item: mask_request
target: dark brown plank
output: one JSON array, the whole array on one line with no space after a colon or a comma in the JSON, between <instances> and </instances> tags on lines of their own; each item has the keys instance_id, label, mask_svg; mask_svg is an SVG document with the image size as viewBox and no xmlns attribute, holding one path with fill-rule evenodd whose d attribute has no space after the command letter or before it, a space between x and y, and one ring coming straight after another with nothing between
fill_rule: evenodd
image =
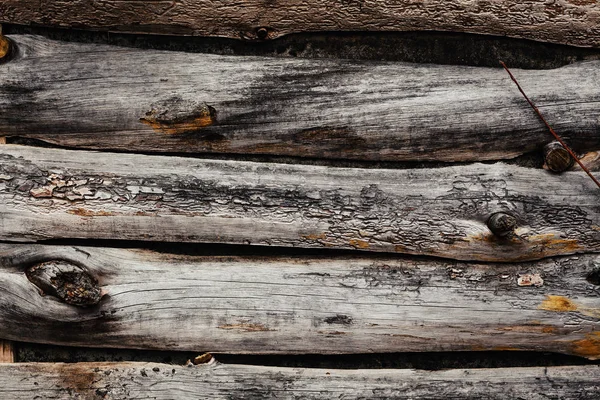
<instances>
[{"instance_id":1,"label":"dark brown plank","mask_svg":"<svg viewBox=\"0 0 600 400\"><path fill-rule=\"evenodd\" d=\"M507 36L581 46L600 46L600 31L598 22L600 7L596 0L557 0L550 3L537 0L473 1L463 0L363 0L348 2L333 0L295 0L278 3L267 3L256 0L217 3L207 0L184 0L176 2L157 0L140 2L135 0L92 2L85 0L51 0L40 4L32 0L3 0L0 4L0 22L4 22L125 32L140 32L187 35L220 36L253 40L268 39L295 32L326 31L452 31Z\"/></svg>"},{"instance_id":2,"label":"dark brown plank","mask_svg":"<svg viewBox=\"0 0 600 400\"><path fill-rule=\"evenodd\" d=\"M21 53L19 57L0 66L0 135L33 138L70 147L150 152L263 154L305 157L403 161L470 161L507 159L532 151L541 151L544 145L554 140L502 69L316 59L287 59L214 55L134 49L103 45L56 42L38 37L15 35L13 39ZM552 70L513 72L553 126L575 150L586 152L600 149L597 105L600 99L597 83L600 79L600 61L589 61Z\"/></svg>"}]
</instances>

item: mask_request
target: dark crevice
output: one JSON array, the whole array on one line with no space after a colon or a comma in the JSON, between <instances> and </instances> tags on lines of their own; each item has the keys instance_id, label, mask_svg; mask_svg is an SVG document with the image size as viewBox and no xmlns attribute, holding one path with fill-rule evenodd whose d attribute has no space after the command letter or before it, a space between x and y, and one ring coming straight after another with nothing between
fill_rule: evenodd
<instances>
[{"instance_id":1,"label":"dark crevice","mask_svg":"<svg viewBox=\"0 0 600 400\"><path fill-rule=\"evenodd\" d=\"M354 258L358 259L367 258L374 261L395 258L403 258L423 262L447 262L450 266L457 263L463 264L467 263L491 265L505 265L516 264L512 261L493 261L467 260L425 255L416 255L405 253L400 253L354 249L322 248L310 248L239 244L172 242L105 239L90 239L62 238L60 239L37 240L35 244L43 245L93 247L129 249L140 249L153 251L158 253L188 256L209 256L274 258L299 257L305 258L309 257L318 258ZM550 256L523 262L528 264L543 260L570 257L576 257L579 253ZM0 239L0 244L22 245L24 246L34 244L30 242L7 241ZM597 276L593 275L587 278L590 283L594 284L592 280Z\"/></svg>"},{"instance_id":2,"label":"dark crevice","mask_svg":"<svg viewBox=\"0 0 600 400\"><path fill-rule=\"evenodd\" d=\"M333 159L324 159L308 157L257 155L226 153L188 153L135 151L115 149L89 149L68 147L46 142L38 139L26 138L15 136L10 136L6 138L6 144L13 144L37 147L73 150L83 150L114 153L137 154L144 155L177 157L212 160L261 162L262 163L276 163L300 165L309 165L345 168L380 169L415 169L438 168L453 166L469 165L475 162L486 164L493 164L498 162L530 168L542 168L544 161L542 150L528 153L511 159L489 160L482 160L463 162L421 161L380 161Z\"/></svg>"},{"instance_id":3,"label":"dark crevice","mask_svg":"<svg viewBox=\"0 0 600 400\"><path fill-rule=\"evenodd\" d=\"M386 368L435 370L457 368L498 368L575 365L600 365L600 361L591 361L580 357L544 352L516 352L482 351L476 352L392 353L328 355L309 354L305 355L255 355L213 354L214 358L221 363L303 368L360 369L371 369ZM16 349L15 362L123 362L127 361L164 363L183 366L188 360L192 360L204 351L155 351L120 349L84 348L26 343L15 343Z\"/></svg>"},{"instance_id":4,"label":"dark crevice","mask_svg":"<svg viewBox=\"0 0 600 400\"><path fill-rule=\"evenodd\" d=\"M17 25L3 24L4 34L38 34L55 40L108 44L129 47L229 55L274 56L282 57L333 58L411 62L496 67L500 67L497 60L501 59L514 68L539 69L555 68L578 61L600 58L600 50L559 45L526 40L494 36L444 32L331 32L292 34L274 40L254 42L222 38L111 33Z\"/></svg>"}]
</instances>

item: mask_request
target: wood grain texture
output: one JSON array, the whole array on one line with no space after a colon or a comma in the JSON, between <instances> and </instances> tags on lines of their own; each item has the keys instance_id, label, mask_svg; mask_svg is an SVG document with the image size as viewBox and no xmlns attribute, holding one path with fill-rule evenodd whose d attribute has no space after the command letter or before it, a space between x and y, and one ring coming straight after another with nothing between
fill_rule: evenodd
<instances>
[{"instance_id":1,"label":"wood grain texture","mask_svg":"<svg viewBox=\"0 0 600 400\"><path fill-rule=\"evenodd\" d=\"M14 362L14 352L13 343L10 341L4 340L0 340L0 363L10 363Z\"/></svg>"},{"instance_id":2,"label":"wood grain texture","mask_svg":"<svg viewBox=\"0 0 600 400\"><path fill-rule=\"evenodd\" d=\"M16 400L31 399L34 395L47 399L149 399L162 400L178 398L245 399L364 399L474 399L529 399L533 400L552 399L570 400L595 398L600 388L600 366L579 366L520 368L471 369L435 371L413 370L348 370L285 368L239 365L212 364L191 367L152 363L86 363L64 364L27 363L0 366L0 396Z\"/></svg>"},{"instance_id":3,"label":"wood grain texture","mask_svg":"<svg viewBox=\"0 0 600 400\"><path fill-rule=\"evenodd\" d=\"M0 202L3 206L0 216L0 240L33 241L63 238L113 239L181 242L206 242L271 246L343 249L428 255L467 260L496 261L522 261L557 255L600 251L600 192L583 172L566 172L558 176L542 169L532 169L497 163L426 169L363 169L234 161L204 160L189 158L89 152L4 145L0 147ZM514 215L519 223L514 235L495 237L485 224L489 216L500 211Z\"/></svg>"},{"instance_id":4,"label":"wood grain texture","mask_svg":"<svg viewBox=\"0 0 600 400\"><path fill-rule=\"evenodd\" d=\"M27 35L14 35L13 39L21 52L16 58L0 67L0 135L34 138L70 147L150 152L263 154L306 157L409 161L470 161L507 159L532 151L541 151L544 145L554 140L502 69L318 59L287 59L260 57L225 56L136 49L105 45L64 43ZM600 61L589 61L545 71L514 71L521 84L559 134L577 151L586 152L600 149L600 135L597 105L600 100Z\"/></svg>"},{"instance_id":5,"label":"wood grain texture","mask_svg":"<svg viewBox=\"0 0 600 400\"><path fill-rule=\"evenodd\" d=\"M243 353L365 353L494 350L526 350L560 352L595 359L600 358L600 255L573 256L519 264L487 264L400 258L230 257L204 257L111 248L0 244L0 338L31 342L84 346ZM30 265L57 260L79 266L97 280L104 296L96 306L84 308L68 304L51 294L46 294L28 280L25 271Z\"/></svg>"},{"instance_id":6,"label":"wood grain texture","mask_svg":"<svg viewBox=\"0 0 600 400\"><path fill-rule=\"evenodd\" d=\"M600 47L600 7L596 0L558 0L551 2L535 0L481 1L457 0L375 0L341 1L294 0L276 4L254 0L225 3L208 0L184 0L176 2L156 0L143 2L110 0L99 4L86 1L52 0L39 4L32 0L4 0L0 5L0 22L105 30L110 31L212 36L220 36L252 40L273 38L293 32L328 31L452 31L507 36L581 46Z\"/></svg>"}]
</instances>

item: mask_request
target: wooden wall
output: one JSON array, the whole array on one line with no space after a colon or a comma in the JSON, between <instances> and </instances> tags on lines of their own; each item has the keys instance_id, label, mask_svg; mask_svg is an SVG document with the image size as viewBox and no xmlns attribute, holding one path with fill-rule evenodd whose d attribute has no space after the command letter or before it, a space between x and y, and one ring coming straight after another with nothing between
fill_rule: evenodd
<instances>
[{"instance_id":1,"label":"wooden wall","mask_svg":"<svg viewBox=\"0 0 600 400\"><path fill-rule=\"evenodd\" d=\"M534 69L513 69L516 77L550 123L595 175L600 172L600 31L600 6L594 1L518 2L429 1L290 2L280 5L247 0L224 8L203 0L104 3L49 1L39 8L29 1L1 2L0 21L7 24L0 39L0 317L0 397L13 398L311 398L592 398L600 387L599 364L498 368L458 368L443 371L262 366L219 362L219 354L257 355L398 353L403 352L548 352L600 360L600 189L565 154L526 102L497 60L454 64L408 63L396 60L399 52L380 58L372 41L367 57L290 57L258 55L284 35L317 32L346 42L341 31L384 37L394 31L443 31L504 36L533 49L551 43L549 56ZM84 347L194 352L200 355L185 366L143 362L50 364L15 362L13 342ZM172 40L151 36L133 44L126 34L199 35L219 49L212 54L146 45ZM57 27L114 33L130 43L111 42L108 35L81 33L78 40L55 39ZM553 68L543 68L554 53Z\"/></svg>"}]
</instances>

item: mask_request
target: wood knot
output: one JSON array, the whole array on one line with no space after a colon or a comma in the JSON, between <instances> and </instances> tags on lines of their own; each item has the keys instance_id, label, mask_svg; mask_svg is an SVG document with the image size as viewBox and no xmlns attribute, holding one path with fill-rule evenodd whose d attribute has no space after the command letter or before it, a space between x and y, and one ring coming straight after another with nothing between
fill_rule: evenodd
<instances>
[{"instance_id":1,"label":"wood knot","mask_svg":"<svg viewBox=\"0 0 600 400\"><path fill-rule=\"evenodd\" d=\"M269 31L268 28L264 27L260 27L256 29L256 37L261 40L263 40L267 39L269 35Z\"/></svg>"},{"instance_id":2,"label":"wood knot","mask_svg":"<svg viewBox=\"0 0 600 400\"><path fill-rule=\"evenodd\" d=\"M590 283L594 285L600 285L600 268L597 268L589 273L586 278L586 280Z\"/></svg>"},{"instance_id":3,"label":"wood knot","mask_svg":"<svg viewBox=\"0 0 600 400\"><path fill-rule=\"evenodd\" d=\"M14 45L9 39L2 35L1 31L1 27L0 30L0 63L8 62L12 54L14 53L13 48Z\"/></svg>"},{"instance_id":4,"label":"wood knot","mask_svg":"<svg viewBox=\"0 0 600 400\"><path fill-rule=\"evenodd\" d=\"M102 296L102 292L97 282L87 271L80 267L66 261L59 260L55 260L38 264L31 267L26 271L27 278L45 294L54 296L68 304L82 307L91 306L98 304Z\"/></svg>"},{"instance_id":5,"label":"wood knot","mask_svg":"<svg viewBox=\"0 0 600 400\"><path fill-rule=\"evenodd\" d=\"M557 141L553 141L548 144L544 147L544 153L545 167L549 170L555 172L562 172L572 167L575 161L571 156L567 150Z\"/></svg>"},{"instance_id":6,"label":"wood knot","mask_svg":"<svg viewBox=\"0 0 600 400\"><path fill-rule=\"evenodd\" d=\"M518 225L518 220L513 216L509 214L502 212L498 212L490 216L487 222L487 226L494 235L502 237L508 236L514 232Z\"/></svg>"},{"instance_id":7,"label":"wood knot","mask_svg":"<svg viewBox=\"0 0 600 400\"><path fill-rule=\"evenodd\" d=\"M264 26L260 26L262 27L257 27L253 29L252 28L245 31L240 32L240 38L244 40L251 41L263 41L273 39L275 38L275 31L271 28Z\"/></svg>"},{"instance_id":8,"label":"wood knot","mask_svg":"<svg viewBox=\"0 0 600 400\"><path fill-rule=\"evenodd\" d=\"M140 119L141 122L151 126L154 130L168 134L180 134L197 132L203 128L210 126L216 123L217 112L213 107L205 103L197 103L192 101L188 101L176 96L152 105L150 110L145 113Z\"/></svg>"}]
</instances>

